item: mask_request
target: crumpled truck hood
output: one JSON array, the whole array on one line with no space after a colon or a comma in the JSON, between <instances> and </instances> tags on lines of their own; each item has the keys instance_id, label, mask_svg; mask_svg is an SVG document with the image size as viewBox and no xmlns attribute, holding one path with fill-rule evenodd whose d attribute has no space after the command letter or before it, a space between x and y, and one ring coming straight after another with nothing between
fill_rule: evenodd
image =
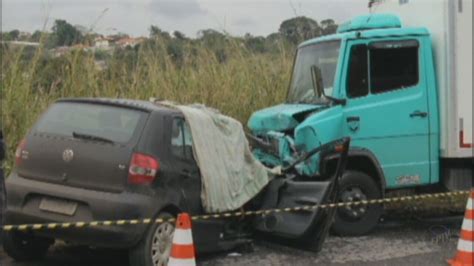
<instances>
[{"instance_id":1,"label":"crumpled truck hood","mask_svg":"<svg viewBox=\"0 0 474 266\"><path fill-rule=\"evenodd\" d=\"M296 127L302 120L298 121L298 116L306 114L317 110L323 108L323 105L307 104L282 104L257 111L252 114L249 120L247 125L250 130L255 134L259 134L264 133L270 131L283 131L290 130Z\"/></svg>"}]
</instances>

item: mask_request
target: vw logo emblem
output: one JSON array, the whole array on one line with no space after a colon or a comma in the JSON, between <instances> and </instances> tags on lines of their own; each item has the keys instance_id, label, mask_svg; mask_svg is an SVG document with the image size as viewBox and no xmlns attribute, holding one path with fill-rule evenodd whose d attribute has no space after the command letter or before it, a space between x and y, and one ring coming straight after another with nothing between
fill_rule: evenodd
<instances>
[{"instance_id":1,"label":"vw logo emblem","mask_svg":"<svg viewBox=\"0 0 474 266\"><path fill-rule=\"evenodd\" d=\"M65 162L69 162L73 160L74 156L74 153L72 149L68 149L64 150L64 151L62 155L62 157Z\"/></svg>"}]
</instances>

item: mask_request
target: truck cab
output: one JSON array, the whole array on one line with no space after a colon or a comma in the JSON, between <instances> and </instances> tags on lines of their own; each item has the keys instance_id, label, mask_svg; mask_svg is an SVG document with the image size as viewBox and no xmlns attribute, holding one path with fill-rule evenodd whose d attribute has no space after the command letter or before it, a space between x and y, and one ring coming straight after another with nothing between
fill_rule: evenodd
<instances>
[{"instance_id":1,"label":"truck cab","mask_svg":"<svg viewBox=\"0 0 474 266\"><path fill-rule=\"evenodd\" d=\"M269 166L292 164L293 159L318 146L342 137L350 137L352 142L347 170L341 181L339 196L339 201L354 201L384 197L386 192L431 185L440 183L442 169L441 164L445 165L441 155L441 143L440 116L444 111L440 109L440 100L437 67L433 54L433 40L429 30L424 27L403 27L399 16L390 14L371 14L358 17L340 26L336 34L309 40L298 46L292 76L285 103L255 112L247 122L253 136L265 144L254 148L253 152L260 161ZM341 235L359 235L368 233L376 226L384 208L376 205L365 207L351 207L338 209L332 230ZM296 168L302 174L311 176L334 167L330 160L322 160L316 155ZM464 173L456 189L467 186L473 171ZM466 170L472 157L472 149L470 154L462 158L461 169Z\"/></svg>"}]
</instances>

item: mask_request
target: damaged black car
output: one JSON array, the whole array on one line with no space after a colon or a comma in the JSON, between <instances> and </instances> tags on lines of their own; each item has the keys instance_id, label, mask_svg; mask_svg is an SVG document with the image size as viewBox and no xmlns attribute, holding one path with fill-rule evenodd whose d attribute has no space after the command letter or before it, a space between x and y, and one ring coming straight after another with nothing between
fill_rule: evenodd
<instances>
[{"instance_id":1,"label":"damaged black car","mask_svg":"<svg viewBox=\"0 0 474 266\"><path fill-rule=\"evenodd\" d=\"M15 167L6 182L7 197L6 224L12 225L25 224L104 221L142 219L171 218L183 212L197 216L211 213L203 203L202 190L207 188L196 155L193 130L185 116L179 109L146 101L107 99L64 99L56 102L44 113L18 146L15 156ZM259 193L235 211L267 210L311 206L293 211L272 211L251 215L246 215L209 219L195 219L192 223L192 233L197 253L211 252L230 249L248 241L257 232L274 237L283 238L304 248L319 252L333 220L334 209L314 207L323 204L335 202L338 182L346 163L349 139L342 139L331 142L299 156L294 162L270 177ZM118 226L99 226L79 228L60 228L29 231L9 231L5 233L3 243L6 254L17 260L33 260L43 257L56 240L98 247L125 249L129 251L130 265L166 265L170 253L174 229L173 222L156 223ZM334 165L329 172L322 171L319 176L301 176L293 168L313 156L318 156ZM251 145L262 145L251 140ZM220 213L227 213L232 211L224 210Z\"/></svg>"}]
</instances>

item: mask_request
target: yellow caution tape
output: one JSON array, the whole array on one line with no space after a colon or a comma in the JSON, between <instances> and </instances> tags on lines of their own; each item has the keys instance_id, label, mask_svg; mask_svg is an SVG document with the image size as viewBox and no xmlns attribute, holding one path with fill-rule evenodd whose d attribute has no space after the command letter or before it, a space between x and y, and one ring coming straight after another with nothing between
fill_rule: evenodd
<instances>
[{"instance_id":1,"label":"yellow caution tape","mask_svg":"<svg viewBox=\"0 0 474 266\"><path fill-rule=\"evenodd\" d=\"M365 200L352 202L345 202L324 204L308 205L275 209L248 211L242 211L200 215L192 216L191 220L203 220L224 218L248 216L268 215L273 213L307 211L312 211L318 209L324 209L337 208L349 206L367 205L371 205L398 202L416 201L420 200L444 198L448 197L468 195L472 192L468 191L456 191L454 192L450 192L409 196L396 197L380 199ZM2 226L3 231L10 231L19 230L17 231L34 230L56 229L60 228L65 229L75 228L77 229L89 227L108 226L144 225L152 223L175 222L175 218L164 219L162 218L153 219L149 218L137 219L126 220L124 219L112 221L93 221L87 222L81 221L75 222L55 223L33 224L7 225Z\"/></svg>"}]
</instances>

